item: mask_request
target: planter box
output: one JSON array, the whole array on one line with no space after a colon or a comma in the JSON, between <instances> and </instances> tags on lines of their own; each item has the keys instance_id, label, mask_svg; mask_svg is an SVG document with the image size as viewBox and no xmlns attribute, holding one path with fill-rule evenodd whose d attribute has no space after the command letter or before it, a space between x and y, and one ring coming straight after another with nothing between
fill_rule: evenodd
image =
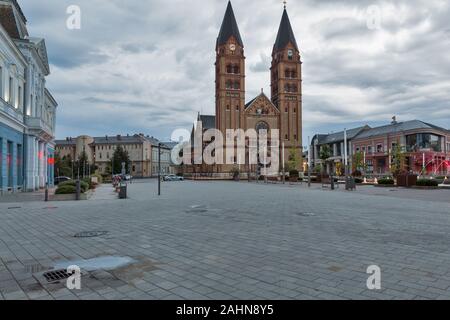
<instances>
[{"instance_id":1,"label":"planter box","mask_svg":"<svg viewBox=\"0 0 450 320\"><path fill-rule=\"evenodd\" d=\"M51 196L50 197L50 201L76 201L76 194L56 194ZM90 190L85 193L81 193L80 196L80 200L87 200L92 196L93 192L94 191Z\"/></svg>"}]
</instances>

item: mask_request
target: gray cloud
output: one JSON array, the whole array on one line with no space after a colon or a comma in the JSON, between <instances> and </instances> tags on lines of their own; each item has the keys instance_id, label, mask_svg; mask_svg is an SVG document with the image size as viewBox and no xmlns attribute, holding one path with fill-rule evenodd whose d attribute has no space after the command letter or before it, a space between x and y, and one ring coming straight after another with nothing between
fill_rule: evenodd
<instances>
[{"instance_id":1,"label":"gray cloud","mask_svg":"<svg viewBox=\"0 0 450 320\"><path fill-rule=\"evenodd\" d=\"M46 37L52 73L48 80L48 87L59 102L57 136L61 137L83 133L95 135L142 132L168 139L173 128L189 128L198 111L214 113L214 76L215 42L226 6L226 0L201 1L123 0L20 0L28 21L30 35ZM304 137L311 136L317 132L328 132L363 124L384 124L395 114L402 120L418 118L447 127L450 119L450 59L447 53L450 49L450 30L448 23L450 8L448 1L400 0L396 1L350 0L307 0L288 3L289 15L302 53L304 89ZM270 58L282 12L282 6L278 0L245 1L233 0L233 5L245 46L247 61L247 100L258 94L262 88L270 93ZM69 30L65 27L67 6L76 3L82 9L82 30ZM372 30L367 27L368 7L376 4L380 10L380 29Z\"/></svg>"}]
</instances>

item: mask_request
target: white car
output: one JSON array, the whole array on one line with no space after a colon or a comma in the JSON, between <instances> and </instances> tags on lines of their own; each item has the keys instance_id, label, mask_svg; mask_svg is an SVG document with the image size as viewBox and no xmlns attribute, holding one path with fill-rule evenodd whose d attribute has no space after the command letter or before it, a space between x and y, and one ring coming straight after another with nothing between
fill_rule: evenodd
<instances>
[{"instance_id":1,"label":"white car","mask_svg":"<svg viewBox=\"0 0 450 320\"><path fill-rule=\"evenodd\" d=\"M172 174L168 175L167 175L163 177L163 180L166 181L184 181L184 178L183 177Z\"/></svg>"}]
</instances>

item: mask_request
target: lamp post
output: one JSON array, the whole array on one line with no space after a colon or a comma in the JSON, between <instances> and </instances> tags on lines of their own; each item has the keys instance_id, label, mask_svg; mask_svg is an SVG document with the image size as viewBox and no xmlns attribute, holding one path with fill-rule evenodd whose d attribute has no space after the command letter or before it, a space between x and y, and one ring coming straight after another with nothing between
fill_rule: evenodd
<instances>
[{"instance_id":1,"label":"lamp post","mask_svg":"<svg viewBox=\"0 0 450 320\"><path fill-rule=\"evenodd\" d=\"M158 196L162 195L161 194L161 143L158 143Z\"/></svg>"}]
</instances>

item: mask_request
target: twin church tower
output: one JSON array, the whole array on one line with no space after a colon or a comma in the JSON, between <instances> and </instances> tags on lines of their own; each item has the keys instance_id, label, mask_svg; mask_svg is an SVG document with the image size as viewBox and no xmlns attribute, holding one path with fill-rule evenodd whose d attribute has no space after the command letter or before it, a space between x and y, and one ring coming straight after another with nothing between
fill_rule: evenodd
<instances>
[{"instance_id":1,"label":"twin church tower","mask_svg":"<svg viewBox=\"0 0 450 320\"><path fill-rule=\"evenodd\" d=\"M302 64L299 50L285 6L272 54L272 61L270 69L271 75L271 87L270 100L261 90L261 94L247 102L245 98L246 82L244 45L233 10L231 2L229 1L222 25L217 39L215 71L216 77L216 117L200 116L199 120L203 121L203 127L207 121L211 127L215 121L215 128L220 130L225 135L226 129L265 129L269 130L278 129L280 133L280 147L284 141L285 149L285 158L287 162L290 149L295 148L298 154L298 158L302 160Z\"/></svg>"}]
</instances>

